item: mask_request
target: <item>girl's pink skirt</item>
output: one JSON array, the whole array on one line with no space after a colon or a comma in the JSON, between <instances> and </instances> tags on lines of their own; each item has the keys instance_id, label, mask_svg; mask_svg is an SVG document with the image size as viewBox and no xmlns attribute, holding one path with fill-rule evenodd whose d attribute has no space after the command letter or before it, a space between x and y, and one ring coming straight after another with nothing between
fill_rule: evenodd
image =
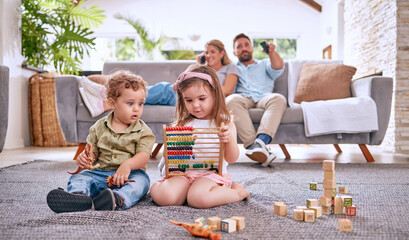
<instances>
[{"instance_id":1,"label":"girl's pink skirt","mask_svg":"<svg viewBox=\"0 0 409 240\"><path fill-rule=\"evenodd\" d=\"M197 172L190 171L186 173L188 174L186 175L180 175L180 177L183 177L191 184L197 179L202 177L207 178L213 181L219 185L222 186L229 187L232 185L232 181L230 175L228 174L223 174L223 176L221 176L213 171L203 172ZM162 182L166 180L166 177L165 177L158 181ZM178 173L182 174L183 173L179 171L171 172L173 173Z\"/></svg>"}]
</instances>

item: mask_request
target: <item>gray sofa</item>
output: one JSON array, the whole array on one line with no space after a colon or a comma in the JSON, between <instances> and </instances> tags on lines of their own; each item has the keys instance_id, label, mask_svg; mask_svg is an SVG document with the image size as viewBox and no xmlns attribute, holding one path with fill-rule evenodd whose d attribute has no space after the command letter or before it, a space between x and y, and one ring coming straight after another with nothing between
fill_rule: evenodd
<instances>
[{"instance_id":1,"label":"gray sofa","mask_svg":"<svg viewBox=\"0 0 409 240\"><path fill-rule=\"evenodd\" d=\"M0 65L0 110L1 108L0 117L0 152L2 152L4 145L6 137L8 124L8 117L9 95L9 70L8 66Z\"/></svg>"},{"instance_id":2,"label":"gray sofa","mask_svg":"<svg viewBox=\"0 0 409 240\"><path fill-rule=\"evenodd\" d=\"M353 96L369 96L373 98L377 106L379 128L378 132L353 134L343 134L341 139L335 134L324 135L313 137L305 137L302 109L298 107L288 107L284 114L277 132L273 140L273 144L279 144L287 159L291 158L284 144L334 144L337 151L342 152L337 144L359 144L362 151L368 161L375 161L365 145L377 145L381 144L388 126L391 108L392 92L392 78L375 76L357 80L352 83L351 90ZM90 116L80 99L78 91L78 81L76 76L59 76L55 78L57 110L60 124L67 142L85 143L89 128L100 118L108 114L107 112L95 118ZM185 70L194 61L166 61L162 62L108 62L104 64L102 74L109 74L120 69L129 70L140 75L151 85L163 81L174 82L179 74ZM168 124L174 120L175 106L146 105L141 119L145 121L154 132L158 145L151 155L155 157L163 143L163 137L162 128L163 124ZM288 97L288 62L284 72L275 82L274 91ZM263 109L251 109L250 113L253 123L257 128L263 113ZM80 151L84 144L77 150Z\"/></svg>"}]
</instances>

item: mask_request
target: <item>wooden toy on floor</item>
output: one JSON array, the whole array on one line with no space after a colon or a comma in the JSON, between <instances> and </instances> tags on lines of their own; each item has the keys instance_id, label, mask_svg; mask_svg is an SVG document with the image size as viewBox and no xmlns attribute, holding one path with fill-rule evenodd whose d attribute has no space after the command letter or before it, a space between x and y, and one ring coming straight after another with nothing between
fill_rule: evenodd
<instances>
[{"instance_id":1,"label":"wooden toy on floor","mask_svg":"<svg viewBox=\"0 0 409 240\"><path fill-rule=\"evenodd\" d=\"M235 232L237 228L236 227L236 221L231 219L223 219L221 222L221 231L229 233L234 232Z\"/></svg>"},{"instance_id":2,"label":"wooden toy on floor","mask_svg":"<svg viewBox=\"0 0 409 240\"><path fill-rule=\"evenodd\" d=\"M346 215L349 216L356 216L356 207L354 206L348 206L350 207L346 207Z\"/></svg>"},{"instance_id":3,"label":"wooden toy on floor","mask_svg":"<svg viewBox=\"0 0 409 240\"><path fill-rule=\"evenodd\" d=\"M314 222L315 220L315 214L313 210L304 210L304 221L307 222Z\"/></svg>"},{"instance_id":4,"label":"wooden toy on floor","mask_svg":"<svg viewBox=\"0 0 409 240\"><path fill-rule=\"evenodd\" d=\"M294 209L293 212L294 216L294 220L297 221L303 221L304 219L304 210L302 209Z\"/></svg>"},{"instance_id":5,"label":"wooden toy on floor","mask_svg":"<svg viewBox=\"0 0 409 240\"><path fill-rule=\"evenodd\" d=\"M229 219L231 219L236 221L236 230L239 231L245 228L245 218L243 217L238 216L234 216Z\"/></svg>"},{"instance_id":6,"label":"wooden toy on floor","mask_svg":"<svg viewBox=\"0 0 409 240\"><path fill-rule=\"evenodd\" d=\"M317 183L315 182L310 182L310 190L317 190Z\"/></svg>"},{"instance_id":7,"label":"wooden toy on floor","mask_svg":"<svg viewBox=\"0 0 409 240\"><path fill-rule=\"evenodd\" d=\"M192 171L205 169L210 171L214 170L220 175L222 175L223 163L223 144L220 143L218 138L219 128L205 128L181 127L168 127L164 125L163 128L163 134L165 146L163 152L163 156L165 160L166 177L178 175L186 175L186 171Z\"/></svg>"},{"instance_id":8,"label":"wooden toy on floor","mask_svg":"<svg viewBox=\"0 0 409 240\"><path fill-rule=\"evenodd\" d=\"M192 234L194 236L206 238L208 238L212 240L218 240L221 238L221 234L219 233L214 233L209 229L200 225L200 223L196 223L192 224L186 223L175 222L171 220L170 221L171 223L178 226L181 226L188 230L188 232Z\"/></svg>"},{"instance_id":9,"label":"wooden toy on floor","mask_svg":"<svg viewBox=\"0 0 409 240\"><path fill-rule=\"evenodd\" d=\"M347 194L348 192L348 187L344 186L339 186L338 190L339 194Z\"/></svg>"},{"instance_id":10,"label":"wooden toy on floor","mask_svg":"<svg viewBox=\"0 0 409 240\"><path fill-rule=\"evenodd\" d=\"M338 221L338 229L343 232L351 232L352 230L352 221L350 219L344 218L339 218Z\"/></svg>"},{"instance_id":11,"label":"wooden toy on floor","mask_svg":"<svg viewBox=\"0 0 409 240\"><path fill-rule=\"evenodd\" d=\"M274 205L274 213L279 216L287 216L287 205L284 205L286 204L280 202L276 202Z\"/></svg>"},{"instance_id":12,"label":"wooden toy on floor","mask_svg":"<svg viewBox=\"0 0 409 240\"><path fill-rule=\"evenodd\" d=\"M215 226L215 231L220 231L221 229L221 218L214 216L216 217L211 217L207 218L206 223L209 226Z\"/></svg>"}]
</instances>

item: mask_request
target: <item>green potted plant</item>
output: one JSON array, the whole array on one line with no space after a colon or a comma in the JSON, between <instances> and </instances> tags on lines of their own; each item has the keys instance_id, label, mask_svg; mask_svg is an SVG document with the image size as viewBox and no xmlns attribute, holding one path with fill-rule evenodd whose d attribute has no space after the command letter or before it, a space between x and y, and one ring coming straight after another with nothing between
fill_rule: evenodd
<instances>
[{"instance_id":1,"label":"green potted plant","mask_svg":"<svg viewBox=\"0 0 409 240\"><path fill-rule=\"evenodd\" d=\"M21 23L22 41L22 54L24 58L24 64L39 68L44 68L51 65L59 72L65 74L74 74L78 72L81 59L95 46L95 38L90 36L92 35L91 27L97 27L107 17L103 14L103 10L99 10L98 6L82 7L84 0L22 0L22 19Z\"/></svg>"}]
</instances>

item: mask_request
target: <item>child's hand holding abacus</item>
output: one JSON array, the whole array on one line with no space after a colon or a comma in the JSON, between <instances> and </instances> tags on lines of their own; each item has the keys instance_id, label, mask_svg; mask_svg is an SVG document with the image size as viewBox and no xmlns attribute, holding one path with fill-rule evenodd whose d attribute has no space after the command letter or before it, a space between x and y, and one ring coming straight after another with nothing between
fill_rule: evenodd
<instances>
[{"instance_id":1,"label":"child's hand holding abacus","mask_svg":"<svg viewBox=\"0 0 409 240\"><path fill-rule=\"evenodd\" d=\"M222 122L221 125L220 129L220 133L218 133L219 138L221 143L228 143L233 140L233 136L231 126L230 128L230 124L226 125Z\"/></svg>"}]
</instances>

